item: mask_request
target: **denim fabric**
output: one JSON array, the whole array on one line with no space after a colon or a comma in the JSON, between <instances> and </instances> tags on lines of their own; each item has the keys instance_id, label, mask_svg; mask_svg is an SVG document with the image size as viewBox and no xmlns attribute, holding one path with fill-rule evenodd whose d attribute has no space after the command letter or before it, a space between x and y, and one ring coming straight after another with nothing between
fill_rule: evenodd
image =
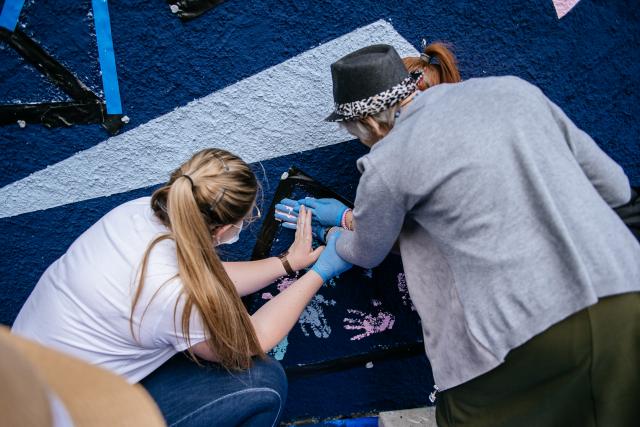
<instances>
[{"instance_id":1,"label":"denim fabric","mask_svg":"<svg viewBox=\"0 0 640 427\"><path fill-rule=\"evenodd\" d=\"M271 359L263 361L257 359L251 368L244 372L228 372L217 364L207 363L203 366L199 366L182 354L178 354L140 382L156 401L169 426L274 426L279 422L287 395L287 380L284 371L279 363Z\"/></svg>"}]
</instances>

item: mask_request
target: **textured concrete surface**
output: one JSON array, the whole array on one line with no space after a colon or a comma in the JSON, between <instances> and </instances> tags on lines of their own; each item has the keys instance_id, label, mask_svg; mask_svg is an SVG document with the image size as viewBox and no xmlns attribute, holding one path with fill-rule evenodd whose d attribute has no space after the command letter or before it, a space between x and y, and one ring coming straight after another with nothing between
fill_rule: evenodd
<instances>
[{"instance_id":1,"label":"textured concrete surface","mask_svg":"<svg viewBox=\"0 0 640 427\"><path fill-rule=\"evenodd\" d=\"M396 47L401 55L414 55L418 52L383 19L309 50L284 62L211 94L187 104L124 133L108 139L101 143L0 189L0 218L127 191L160 183L178 166L198 150L213 146L233 151L248 162L255 162L333 144L350 139L349 135L335 124L322 121L330 113L332 104L331 77L327 71L334 60L362 46L378 43L387 43Z\"/></svg>"},{"instance_id":2,"label":"textured concrete surface","mask_svg":"<svg viewBox=\"0 0 640 427\"><path fill-rule=\"evenodd\" d=\"M381 412L379 415L378 427L437 427L435 415L435 407L426 407L422 408L395 411Z\"/></svg>"}]
</instances>

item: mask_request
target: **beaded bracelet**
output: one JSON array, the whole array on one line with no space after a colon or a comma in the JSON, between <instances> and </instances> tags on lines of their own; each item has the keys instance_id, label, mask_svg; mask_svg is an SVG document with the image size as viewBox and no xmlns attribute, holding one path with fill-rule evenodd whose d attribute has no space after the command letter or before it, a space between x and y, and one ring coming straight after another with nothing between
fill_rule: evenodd
<instances>
[{"instance_id":1,"label":"beaded bracelet","mask_svg":"<svg viewBox=\"0 0 640 427\"><path fill-rule=\"evenodd\" d=\"M341 221L341 227L351 231L351 230L347 225L346 221L347 213L353 211L350 209L346 209L343 213Z\"/></svg>"}]
</instances>

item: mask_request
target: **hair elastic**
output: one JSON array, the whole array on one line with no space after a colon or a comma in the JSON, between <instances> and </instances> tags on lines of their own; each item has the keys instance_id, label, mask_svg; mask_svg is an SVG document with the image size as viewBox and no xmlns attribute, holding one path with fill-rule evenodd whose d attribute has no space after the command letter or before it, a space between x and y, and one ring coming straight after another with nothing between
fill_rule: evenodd
<instances>
[{"instance_id":1,"label":"hair elastic","mask_svg":"<svg viewBox=\"0 0 640 427\"><path fill-rule=\"evenodd\" d=\"M424 37L421 42L421 45L423 53L419 54L421 59L429 64L432 58L432 57L425 52L428 45L427 41Z\"/></svg>"},{"instance_id":2,"label":"hair elastic","mask_svg":"<svg viewBox=\"0 0 640 427\"><path fill-rule=\"evenodd\" d=\"M191 185L192 189L192 191L195 187L195 186L194 182L190 176L186 174L182 174L181 177L184 177L188 179Z\"/></svg>"}]
</instances>

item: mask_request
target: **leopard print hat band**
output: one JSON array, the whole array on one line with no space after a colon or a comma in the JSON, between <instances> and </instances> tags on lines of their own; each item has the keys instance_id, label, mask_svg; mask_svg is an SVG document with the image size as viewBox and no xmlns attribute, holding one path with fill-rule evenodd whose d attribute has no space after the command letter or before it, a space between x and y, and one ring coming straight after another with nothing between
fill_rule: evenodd
<instances>
[{"instance_id":1,"label":"leopard print hat band","mask_svg":"<svg viewBox=\"0 0 640 427\"><path fill-rule=\"evenodd\" d=\"M350 120L361 118L377 114L400 102L417 90L417 83L422 76L421 72L411 74L401 82L387 90L365 99L347 103L339 104L334 104L335 112L341 116L337 121Z\"/></svg>"}]
</instances>

